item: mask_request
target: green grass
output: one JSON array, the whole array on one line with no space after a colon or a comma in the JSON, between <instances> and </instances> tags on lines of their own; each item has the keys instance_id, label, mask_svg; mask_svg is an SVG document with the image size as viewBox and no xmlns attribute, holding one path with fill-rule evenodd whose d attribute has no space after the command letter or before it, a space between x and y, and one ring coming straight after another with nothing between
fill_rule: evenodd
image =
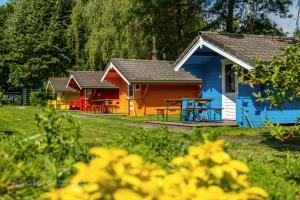
<instances>
[{"instance_id":1,"label":"green grass","mask_svg":"<svg viewBox=\"0 0 300 200\"><path fill-rule=\"evenodd\" d=\"M265 129L247 129L228 127L219 127L213 128L207 127L198 128L203 133L219 133L221 138L223 138L228 142L227 151L235 158L247 162L251 170L249 178L252 184L258 186L265 188L271 194L269 199L295 199L295 193L300 191L300 164L292 164L296 160L300 160L300 145L299 141L288 143L279 142L266 136ZM134 132L142 128L144 122L154 120L156 120L156 116L136 117L125 117L121 116L90 118L85 118L79 115L80 112L72 113L78 120L81 126L81 142L91 146L95 146L112 141L121 133ZM40 113L42 109L34 107L24 107L4 106L0 108L0 133L3 132L25 134L35 134L39 131L35 124L35 114ZM171 135L175 138L182 139L182 134L177 132ZM290 172L292 167L297 167L294 172Z\"/></svg>"}]
</instances>

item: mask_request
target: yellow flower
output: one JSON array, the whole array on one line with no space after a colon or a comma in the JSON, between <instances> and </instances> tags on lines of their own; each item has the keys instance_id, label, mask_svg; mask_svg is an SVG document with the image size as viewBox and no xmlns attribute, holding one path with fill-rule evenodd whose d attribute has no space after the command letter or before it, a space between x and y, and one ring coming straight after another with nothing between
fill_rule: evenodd
<instances>
[{"instance_id":1,"label":"yellow flower","mask_svg":"<svg viewBox=\"0 0 300 200\"><path fill-rule=\"evenodd\" d=\"M230 158L230 157L227 153L220 151L218 152L214 152L211 157L211 160L217 164L221 164L226 162L231 159Z\"/></svg>"},{"instance_id":2,"label":"yellow flower","mask_svg":"<svg viewBox=\"0 0 300 200\"><path fill-rule=\"evenodd\" d=\"M141 182L139 178L138 177L126 174L122 177L122 182L125 183L129 184L133 186L137 186L141 185Z\"/></svg>"},{"instance_id":3,"label":"yellow flower","mask_svg":"<svg viewBox=\"0 0 300 200\"><path fill-rule=\"evenodd\" d=\"M249 171L249 170L248 166L244 163L240 161L236 160L231 160L229 163L229 165L238 171L244 173L248 173Z\"/></svg>"},{"instance_id":4,"label":"yellow flower","mask_svg":"<svg viewBox=\"0 0 300 200\"><path fill-rule=\"evenodd\" d=\"M124 175L125 171L125 167L124 167L123 163L116 163L112 165L112 166L114 170L118 177L119 176L120 177Z\"/></svg>"},{"instance_id":5,"label":"yellow flower","mask_svg":"<svg viewBox=\"0 0 300 200\"><path fill-rule=\"evenodd\" d=\"M135 192L131 190L127 189L121 189L117 190L114 194L114 196L113 194L115 200L143 200L144 198L142 196Z\"/></svg>"},{"instance_id":6,"label":"yellow flower","mask_svg":"<svg viewBox=\"0 0 300 200\"><path fill-rule=\"evenodd\" d=\"M266 198L268 197L268 195L265 190L262 189L258 187L252 187L247 189L246 188L245 193L246 193L252 197L253 199L257 199Z\"/></svg>"},{"instance_id":7,"label":"yellow flower","mask_svg":"<svg viewBox=\"0 0 300 200\"><path fill-rule=\"evenodd\" d=\"M90 164L80 163L76 164L77 173L72 179L70 185L65 188L50 191L41 197L45 199L58 200L94 200L98 199L135 200L151 200L155 199L160 200L189 200L193 199L204 200L243 200L254 199L261 200L266 198L267 194L263 189L249 186L247 179L247 174L249 170L248 166L240 161L232 160L228 154L223 150L224 140L211 142L209 140L190 148L187 156L174 158L172 162L176 167L170 170L163 169L157 164L153 164L145 163L141 157L137 155L128 155L125 151L112 149L98 148L94 148L89 151L97 156L88 163ZM225 180L226 184L226 190L221 187Z\"/></svg>"},{"instance_id":8,"label":"yellow flower","mask_svg":"<svg viewBox=\"0 0 300 200\"><path fill-rule=\"evenodd\" d=\"M209 169L209 170L212 175L218 179L222 179L224 175L224 173L221 167L217 166L215 166Z\"/></svg>"}]
</instances>

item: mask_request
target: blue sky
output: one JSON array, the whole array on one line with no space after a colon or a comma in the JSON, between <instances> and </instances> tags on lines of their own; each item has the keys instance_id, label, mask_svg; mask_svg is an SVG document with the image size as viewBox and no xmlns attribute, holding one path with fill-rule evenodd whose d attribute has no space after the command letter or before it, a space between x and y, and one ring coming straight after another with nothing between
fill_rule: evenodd
<instances>
[{"instance_id":1,"label":"blue sky","mask_svg":"<svg viewBox=\"0 0 300 200\"><path fill-rule=\"evenodd\" d=\"M283 19L279 17L274 15L270 15L270 18L275 22L279 25L278 26L282 28L284 32L288 32L290 36L293 33L296 27L297 8L297 0L293 0L294 2L293 6L290 8L290 12L293 16L293 18L287 19ZM8 0L0 0L0 5L6 4L4 3L8 1Z\"/></svg>"}]
</instances>

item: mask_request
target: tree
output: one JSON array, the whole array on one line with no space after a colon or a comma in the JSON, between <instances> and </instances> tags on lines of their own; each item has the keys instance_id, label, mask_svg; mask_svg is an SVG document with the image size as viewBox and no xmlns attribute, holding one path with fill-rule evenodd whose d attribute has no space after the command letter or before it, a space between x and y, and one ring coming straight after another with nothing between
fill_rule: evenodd
<instances>
[{"instance_id":1,"label":"tree","mask_svg":"<svg viewBox=\"0 0 300 200\"><path fill-rule=\"evenodd\" d=\"M10 69L9 82L16 87L41 87L48 77L62 75L71 65L71 61L67 44L65 32L70 20L69 19L69 14L72 8L72 0L51 0L47 1L39 0L20 0L16 1L14 13L9 18L7 24L9 28L7 33L9 42L8 48L10 53L6 57L8 61Z\"/></svg>"},{"instance_id":2,"label":"tree","mask_svg":"<svg viewBox=\"0 0 300 200\"><path fill-rule=\"evenodd\" d=\"M179 0L153 0L149 1L137 0L100 1L90 0L91 1L76 0L71 17L72 22L69 28L69 40L73 55L76 57L76 63L86 63L85 67L81 67L81 69L90 69L103 68L111 57L151 59L154 53L161 59L166 55L167 59L175 59L181 51L198 33L204 25L204 18L200 14L205 1Z\"/></svg>"},{"instance_id":3,"label":"tree","mask_svg":"<svg viewBox=\"0 0 300 200\"><path fill-rule=\"evenodd\" d=\"M89 0L91 1L76 0L71 17L72 22L68 29L69 37L69 41L72 48L72 52L76 59L76 63L83 63L86 65L79 68L84 69L98 69L99 67L103 69L111 57L138 58L146 58L150 51L147 43L149 40L146 35L142 30L142 22L140 20L139 16L134 15L131 11L136 6L136 1L128 0L113 0L109 1L99 0Z\"/></svg>"},{"instance_id":4,"label":"tree","mask_svg":"<svg viewBox=\"0 0 300 200\"><path fill-rule=\"evenodd\" d=\"M0 89L2 86L2 89L8 89L9 86L8 86L7 82L9 74L9 68L7 65L5 57L9 52L8 47L8 41L6 37L6 30L5 32L6 28L7 30L6 21L9 16L13 11L13 4L11 3L9 3L3 6L0 6Z\"/></svg>"}]
</instances>

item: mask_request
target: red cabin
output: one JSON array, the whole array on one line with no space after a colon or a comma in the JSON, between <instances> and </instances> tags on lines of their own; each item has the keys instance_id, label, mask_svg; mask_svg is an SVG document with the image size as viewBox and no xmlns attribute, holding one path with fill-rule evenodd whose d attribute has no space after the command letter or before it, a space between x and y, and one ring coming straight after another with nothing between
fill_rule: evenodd
<instances>
[{"instance_id":1,"label":"red cabin","mask_svg":"<svg viewBox=\"0 0 300 200\"><path fill-rule=\"evenodd\" d=\"M104 112L116 112L118 108L119 92L118 87L106 81L101 82L101 78L104 72L100 71L75 71L77 72L72 72L68 81L67 86L80 91L80 110L84 111L88 111L97 110Z\"/></svg>"}]
</instances>

